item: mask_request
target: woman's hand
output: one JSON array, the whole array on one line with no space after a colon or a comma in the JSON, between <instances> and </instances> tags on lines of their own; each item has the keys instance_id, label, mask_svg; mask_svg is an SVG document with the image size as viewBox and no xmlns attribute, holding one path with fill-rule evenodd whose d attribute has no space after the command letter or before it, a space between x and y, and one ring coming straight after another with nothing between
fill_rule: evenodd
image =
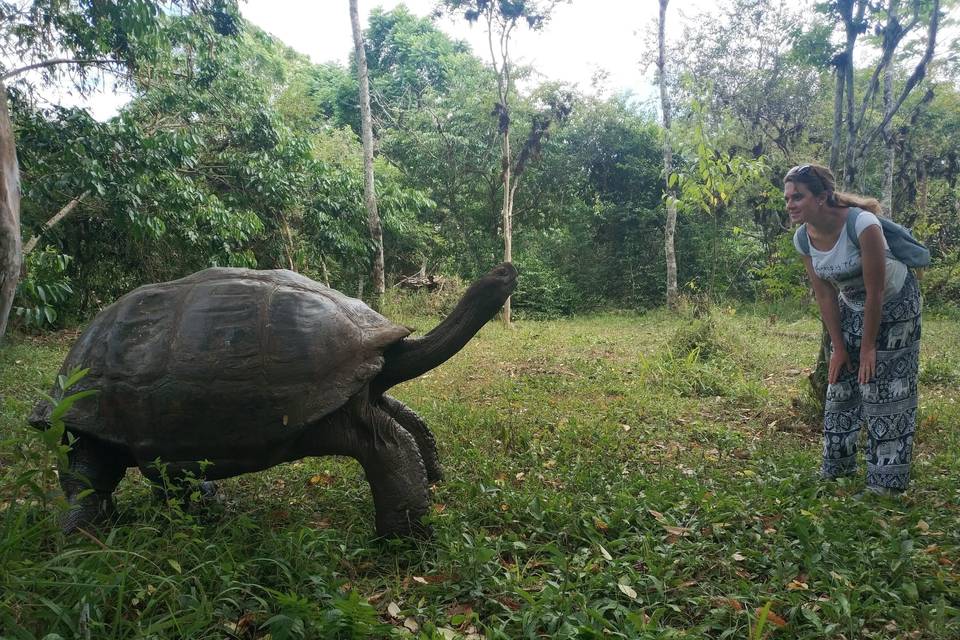
<instances>
[{"instance_id":1,"label":"woman's hand","mask_svg":"<svg viewBox=\"0 0 960 640\"><path fill-rule=\"evenodd\" d=\"M833 349L830 359L828 371L828 384L835 384L839 378L842 368L845 366L848 371L852 371L849 355L845 348Z\"/></svg>"},{"instance_id":2,"label":"woman's hand","mask_svg":"<svg viewBox=\"0 0 960 640\"><path fill-rule=\"evenodd\" d=\"M858 382L861 384L866 384L875 376L876 370L876 349L875 345L863 345L860 351L860 364L858 376Z\"/></svg>"}]
</instances>

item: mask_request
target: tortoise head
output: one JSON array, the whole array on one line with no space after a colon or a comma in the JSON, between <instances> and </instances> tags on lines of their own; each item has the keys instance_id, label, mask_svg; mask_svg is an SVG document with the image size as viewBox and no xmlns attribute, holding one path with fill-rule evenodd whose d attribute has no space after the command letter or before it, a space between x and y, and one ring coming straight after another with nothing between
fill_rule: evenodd
<instances>
[{"instance_id":1,"label":"tortoise head","mask_svg":"<svg viewBox=\"0 0 960 640\"><path fill-rule=\"evenodd\" d=\"M491 319L504 304L517 286L518 271L511 262L505 262L493 268L493 269L470 285L456 308L450 317L454 316L462 305L473 307L471 311L479 317L484 317L483 323Z\"/></svg>"},{"instance_id":2,"label":"tortoise head","mask_svg":"<svg viewBox=\"0 0 960 640\"><path fill-rule=\"evenodd\" d=\"M516 288L518 275L516 268L508 261L494 268L471 285L448 317L423 337L414 339L408 338L395 343L384 354L385 360L384 367L371 384L372 393L378 396L394 385L413 378L441 364L460 350L498 311Z\"/></svg>"}]
</instances>

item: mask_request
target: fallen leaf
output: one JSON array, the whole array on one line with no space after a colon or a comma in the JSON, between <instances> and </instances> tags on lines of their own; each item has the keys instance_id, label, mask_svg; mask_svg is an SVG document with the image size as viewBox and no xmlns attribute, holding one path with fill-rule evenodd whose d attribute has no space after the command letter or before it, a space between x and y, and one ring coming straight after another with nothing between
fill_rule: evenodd
<instances>
[{"instance_id":1,"label":"fallen leaf","mask_svg":"<svg viewBox=\"0 0 960 640\"><path fill-rule=\"evenodd\" d=\"M925 520L921 520L917 523L916 528L923 533L927 533L929 530L929 524L924 521Z\"/></svg>"},{"instance_id":2,"label":"fallen leaf","mask_svg":"<svg viewBox=\"0 0 960 640\"><path fill-rule=\"evenodd\" d=\"M458 615L468 617L474 612L471 606L467 604L456 603L447 609L447 613L448 617L452 617Z\"/></svg>"},{"instance_id":3,"label":"fallen leaf","mask_svg":"<svg viewBox=\"0 0 960 640\"><path fill-rule=\"evenodd\" d=\"M664 518L663 514L657 511L650 509L648 509L648 513L649 513L658 521L662 521L665 519Z\"/></svg>"},{"instance_id":4,"label":"fallen leaf","mask_svg":"<svg viewBox=\"0 0 960 640\"><path fill-rule=\"evenodd\" d=\"M606 532L610 527L603 521L599 519L594 519L594 525L597 530L602 532Z\"/></svg>"},{"instance_id":5,"label":"fallen leaf","mask_svg":"<svg viewBox=\"0 0 960 640\"><path fill-rule=\"evenodd\" d=\"M443 627L438 629L439 634L446 640L454 640L458 637L458 633L453 629L449 627Z\"/></svg>"},{"instance_id":6,"label":"fallen leaf","mask_svg":"<svg viewBox=\"0 0 960 640\"><path fill-rule=\"evenodd\" d=\"M713 601L716 605L730 608L738 612L743 610L743 606L738 600L731 598L726 598L718 597L713 599Z\"/></svg>"},{"instance_id":7,"label":"fallen leaf","mask_svg":"<svg viewBox=\"0 0 960 640\"><path fill-rule=\"evenodd\" d=\"M636 600L637 598L637 592L633 588L628 585L622 584L618 584L619 590L630 598Z\"/></svg>"},{"instance_id":8,"label":"fallen leaf","mask_svg":"<svg viewBox=\"0 0 960 640\"><path fill-rule=\"evenodd\" d=\"M424 585L428 584L428 580L426 578L419 576L414 576L413 579L416 582Z\"/></svg>"},{"instance_id":9,"label":"fallen leaf","mask_svg":"<svg viewBox=\"0 0 960 640\"><path fill-rule=\"evenodd\" d=\"M689 535L689 529L682 527L670 526L666 525L662 525L664 530L670 534L679 537L684 537Z\"/></svg>"},{"instance_id":10,"label":"fallen leaf","mask_svg":"<svg viewBox=\"0 0 960 640\"><path fill-rule=\"evenodd\" d=\"M412 617L407 617L404 621L403 626L407 629L412 633L418 633L420 627L416 620Z\"/></svg>"},{"instance_id":11,"label":"fallen leaf","mask_svg":"<svg viewBox=\"0 0 960 640\"><path fill-rule=\"evenodd\" d=\"M399 619L401 614L401 608L394 602L390 602L387 607L387 611L390 616L395 619Z\"/></svg>"},{"instance_id":12,"label":"fallen leaf","mask_svg":"<svg viewBox=\"0 0 960 640\"><path fill-rule=\"evenodd\" d=\"M732 558L736 561L740 562L746 560L746 557L744 556L739 552L735 552L732 556Z\"/></svg>"},{"instance_id":13,"label":"fallen leaf","mask_svg":"<svg viewBox=\"0 0 960 640\"><path fill-rule=\"evenodd\" d=\"M777 614L771 610L767 614L767 621L776 626L781 628L787 625L787 622L781 617ZM756 608L755 613L759 618L759 616L763 608Z\"/></svg>"},{"instance_id":14,"label":"fallen leaf","mask_svg":"<svg viewBox=\"0 0 960 640\"><path fill-rule=\"evenodd\" d=\"M792 580L791 582L786 585L788 590L808 590L809 588L807 583L796 580Z\"/></svg>"},{"instance_id":15,"label":"fallen leaf","mask_svg":"<svg viewBox=\"0 0 960 640\"><path fill-rule=\"evenodd\" d=\"M602 545L598 545L601 553L604 558L609 561L612 561L613 559L611 555Z\"/></svg>"},{"instance_id":16,"label":"fallen leaf","mask_svg":"<svg viewBox=\"0 0 960 640\"><path fill-rule=\"evenodd\" d=\"M308 481L311 486L317 486L321 485L326 486L332 486L334 483L334 478L327 474L316 474L311 476Z\"/></svg>"}]
</instances>

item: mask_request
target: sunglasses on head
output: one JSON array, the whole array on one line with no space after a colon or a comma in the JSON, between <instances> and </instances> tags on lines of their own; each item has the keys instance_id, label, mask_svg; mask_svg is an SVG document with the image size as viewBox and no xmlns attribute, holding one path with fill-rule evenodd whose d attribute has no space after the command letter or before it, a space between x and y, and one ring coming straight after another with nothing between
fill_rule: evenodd
<instances>
[{"instance_id":1,"label":"sunglasses on head","mask_svg":"<svg viewBox=\"0 0 960 640\"><path fill-rule=\"evenodd\" d=\"M788 171L785 178L798 177L814 173L811 164L803 164L795 166Z\"/></svg>"}]
</instances>

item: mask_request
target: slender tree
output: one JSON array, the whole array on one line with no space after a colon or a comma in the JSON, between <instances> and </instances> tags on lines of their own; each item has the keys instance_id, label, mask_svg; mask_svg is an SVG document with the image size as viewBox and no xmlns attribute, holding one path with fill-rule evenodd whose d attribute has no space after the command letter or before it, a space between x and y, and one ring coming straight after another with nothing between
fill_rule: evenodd
<instances>
[{"instance_id":1,"label":"slender tree","mask_svg":"<svg viewBox=\"0 0 960 640\"><path fill-rule=\"evenodd\" d=\"M15 143L7 105L5 85L0 80L0 270L0 329L0 340L4 335L21 268L20 206L19 173Z\"/></svg>"},{"instance_id":2,"label":"slender tree","mask_svg":"<svg viewBox=\"0 0 960 640\"><path fill-rule=\"evenodd\" d=\"M511 149L512 113L512 102L514 98L514 69L510 51L511 38L518 25L524 22L533 30L539 30L545 25L559 0L549 0L539 3L534 0L445 0L444 4L452 11L462 11L468 22L485 21L491 64L497 80L497 101L492 112L498 123L497 128L500 140L502 196L501 213L504 242L504 261L512 262L513 224L513 206L522 168L527 163L522 149L515 167ZM531 135L537 137L534 147L539 147L539 141L546 132L549 122L535 118ZM506 326L511 325L511 299L507 298L503 308L503 321ZM556 114L561 118L565 118L566 114L562 109ZM525 148L530 148L529 139ZM542 131L536 133L538 125Z\"/></svg>"},{"instance_id":3,"label":"slender tree","mask_svg":"<svg viewBox=\"0 0 960 640\"><path fill-rule=\"evenodd\" d=\"M374 259L372 275L374 290L374 295L378 303L385 290L383 235L381 221L378 213L374 179L374 145L371 115L369 82L363 35L360 25L357 0L349 0L350 12L359 85L359 95L361 115L361 124L364 164L364 199L367 212L367 221L374 248Z\"/></svg>"},{"instance_id":4,"label":"slender tree","mask_svg":"<svg viewBox=\"0 0 960 640\"><path fill-rule=\"evenodd\" d=\"M888 123L882 133L885 145L883 185L881 202L884 210L888 216L893 217L893 189L896 159L896 135ZM884 73L883 98L884 112L888 111L892 108L893 100L893 67L889 64Z\"/></svg>"},{"instance_id":5,"label":"slender tree","mask_svg":"<svg viewBox=\"0 0 960 640\"><path fill-rule=\"evenodd\" d=\"M873 144L881 137L910 94L924 79L935 50L940 20L940 0L911 1L908 8L903 9L899 0L887 0L884 5L875 6L867 0L838 0L827 5L833 16L839 19L845 35L845 47L834 59L833 63L836 68L836 81L833 136L831 150L831 168L842 176L844 188L852 188ZM896 54L901 51L908 35L924 26L928 27L924 39L924 50L914 69L898 92L891 90L891 98L885 105L879 122L868 127L867 115L880 87L881 79L894 62ZM858 104L855 92L853 59L856 43L860 35L872 27L881 35L879 58ZM845 123L845 149L842 143ZM842 172L840 160L841 149L843 153Z\"/></svg>"},{"instance_id":6,"label":"slender tree","mask_svg":"<svg viewBox=\"0 0 960 640\"><path fill-rule=\"evenodd\" d=\"M678 301L676 256L675 249L675 235L677 216L676 194L671 184L673 169L671 131L671 114L666 75L666 58L665 25L666 13L669 0L659 0L657 73L660 92L663 129L663 152L665 197L667 213L665 229L666 285L667 306L675 310Z\"/></svg>"}]
</instances>

